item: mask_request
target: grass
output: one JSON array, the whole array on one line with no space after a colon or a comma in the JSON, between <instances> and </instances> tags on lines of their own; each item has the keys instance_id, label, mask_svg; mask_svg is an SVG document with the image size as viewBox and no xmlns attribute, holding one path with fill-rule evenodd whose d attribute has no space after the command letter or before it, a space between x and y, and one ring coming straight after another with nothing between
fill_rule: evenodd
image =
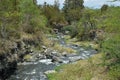
<instances>
[{"instance_id":1,"label":"grass","mask_svg":"<svg viewBox=\"0 0 120 80\"><path fill-rule=\"evenodd\" d=\"M45 37L42 37L42 41L45 46L50 47L51 46L53 42Z\"/></svg>"},{"instance_id":2,"label":"grass","mask_svg":"<svg viewBox=\"0 0 120 80\"><path fill-rule=\"evenodd\" d=\"M115 65L111 67L109 72L109 76L111 79L112 80L120 80L120 64L116 64L118 65Z\"/></svg>"},{"instance_id":3,"label":"grass","mask_svg":"<svg viewBox=\"0 0 120 80\"><path fill-rule=\"evenodd\" d=\"M71 64L63 65L57 69L58 71L57 73L49 74L48 75L49 80L110 80L108 77L108 73L105 72L106 67L105 69L105 67L100 65L102 62L102 54L98 54L96 55L91 58L87 60L83 60L76 62L78 63Z\"/></svg>"},{"instance_id":4,"label":"grass","mask_svg":"<svg viewBox=\"0 0 120 80\"><path fill-rule=\"evenodd\" d=\"M78 39L76 38L72 38L71 40L71 38L68 34L67 36L66 34L65 39L68 44L73 44L86 47L90 47L94 49L99 49L99 44L96 44L95 41L78 41Z\"/></svg>"},{"instance_id":5,"label":"grass","mask_svg":"<svg viewBox=\"0 0 120 80\"><path fill-rule=\"evenodd\" d=\"M64 52L71 53L75 53L76 51L71 48L68 48L60 45L56 43L53 48L56 50L57 50L62 53Z\"/></svg>"}]
</instances>

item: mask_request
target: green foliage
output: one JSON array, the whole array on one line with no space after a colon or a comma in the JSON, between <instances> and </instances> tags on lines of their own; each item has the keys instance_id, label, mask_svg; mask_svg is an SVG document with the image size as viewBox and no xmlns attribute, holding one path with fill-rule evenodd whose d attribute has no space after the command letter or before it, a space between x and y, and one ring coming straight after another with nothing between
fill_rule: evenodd
<instances>
[{"instance_id":1,"label":"green foliage","mask_svg":"<svg viewBox=\"0 0 120 80\"><path fill-rule=\"evenodd\" d=\"M112 7L107 7L103 8L103 9L107 11L103 11L105 12L101 14L101 10L100 9L96 10L89 9L87 8L83 10L81 19L80 19L78 24L77 26L78 32L79 32L77 36L79 37L77 38L85 37L85 33L86 34L86 38L89 37L89 35L88 37L90 31L92 30L96 30L100 29L106 31L104 32L113 33L119 33L120 31L119 23L120 21L119 15L120 9L120 7L114 7L110 6Z\"/></svg>"},{"instance_id":2,"label":"green foliage","mask_svg":"<svg viewBox=\"0 0 120 80\"><path fill-rule=\"evenodd\" d=\"M81 18L82 14L80 11L82 9L71 9L71 11L70 9L66 15L68 16L66 16L67 20L73 21L78 20Z\"/></svg>"},{"instance_id":3,"label":"green foliage","mask_svg":"<svg viewBox=\"0 0 120 80\"><path fill-rule=\"evenodd\" d=\"M71 26L67 26L63 27L62 31L69 31L69 36L70 34L71 38L75 37L78 33L77 27L73 26L75 25L69 25Z\"/></svg>"},{"instance_id":4,"label":"green foliage","mask_svg":"<svg viewBox=\"0 0 120 80\"><path fill-rule=\"evenodd\" d=\"M119 80L120 78L120 73L119 75L120 71L120 38L119 33L111 33L110 32L111 36L108 36L108 39L102 42L102 50L103 50L105 54L104 55L104 61L106 62L104 62L107 67L108 65L109 72L108 70L109 76L111 79L112 80Z\"/></svg>"},{"instance_id":5,"label":"green foliage","mask_svg":"<svg viewBox=\"0 0 120 80\"><path fill-rule=\"evenodd\" d=\"M104 52L108 53L109 54L105 56L107 60L108 59L115 59L115 62L119 61L120 59L120 50L119 52L120 46L120 39L119 35L116 35L116 34L112 36L113 37L107 40L102 43L102 48ZM114 62L110 62L113 63L114 63Z\"/></svg>"},{"instance_id":6,"label":"green foliage","mask_svg":"<svg viewBox=\"0 0 120 80\"><path fill-rule=\"evenodd\" d=\"M103 15L107 17L103 20L103 24L106 26L104 27L106 32L110 33L110 35L108 37L109 39L105 41L104 40L103 47L104 51L109 53L111 57L109 58L116 58L120 59L120 57L119 53L120 55L119 51L120 45L119 47L120 43L120 38L119 34L120 32L119 21L120 21L119 17L120 7L110 7L108 11L109 12Z\"/></svg>"},{"instance_id":7,"label":"green foliage","mask_svg":"<svg viewBox=\"0 0 120 80\"><path fill-rule=\"evenodd\" d=\"M119 80L120 78L120 64L119 64L112 66L110 69L109 74L109 78L110 76L112 80Z\"/></svg>"},{"instance_id":8,"label":"green foliage","mask_svg":"<svg viewBox=\"0 0 120 80\"><path fill-rule=\"evenodd\" d=\"M120 7L108 7L108 10L101 15L98 15L98 20L97 18L98 21L97 26L98 24L98 28L104 28L105 31L111 33L119 33L120 32L119 21L120 23L120 19L119 16L120 18L119 12L120 14Z\"/></svg>"},{"instance_id":9,"label":"green foliage","mask_svg":"<svg viewBox=\"0 0 120 80\"><path fill-rule=\"evenodd\" d=\"M36 4L36 0L0 0L0 40L3 45L5 43L4 40L8 41L12 42L10 41L24 40L24 39L28 41L30 41L34 43L35 43L35 47L36 47L40 46L40 42L42 42L43 32L47 32L48 30L48 28L46 26L47 22L47 18L41 13L43 13L41 9L41 7ZM2 51L6 51L4 48L3 50L1 45L0 47Z\"/></svg>"},{"instance_id":10,"label":"green foliage","mask_svg":"<svg viewBox=\"0 0 120 80\"><path fill-rule=\"evenodd\" d=\"M102 13L108 9L108 5L104 4L101 8L101 13Z\"/></svg>"},{"instance_id":11,"label":"green foliage","mask_svg":"<svg viewBox=\"0 0 120 80\"><path fill-rule=\"evenodd\" d=\"M5 1L1 1L0 6L0 14L1 12L0 18L0 22L1 34L2 32L1 36L4 37L9 37L7 36L12 37L8 34L11 34L11 31L13 35L13 31L15 35L17 33L15 32L19 29L23 28L23 32L26 29L30 29L28 30L32 29L32 32L35 32L35 30L43 30L45 28L47 21L47 20L44 16L40 14L41 12L37 5L35 4L34 4L33 0L20 0L22 1L14 0L3 0Z\"/></svg>"},{"instance_id":12,"label":"green foliage","mask_svg":"<svg viewBox=\"0 0 120 80\"><path fill-rule=\"evenodd\" d=\"M54 0L54 7L59 10L59 6L60 6L59 0Z\"/></svg>"},{"instance_id":13,"label":"green foliage","mask_svg":"<svg viewBox=\"0 0 120 80\"><path fill-rule=\"evenodd\" d=\"M60 23L61 24L65 24L65 19L63 13L59 10L58 5L60 3L56 2L54 6L45 4L44 5L42 9L43 10L43 14L47 17L48 21L48 25L52 25L52 26Z\"/></svg>"},{"instance_id":14,"label":"green foliage","mask_svg":"<svg viewBox=\"0 0 120 80\"><path fill-rule=\"evenodd\" d=\"M22 24L26 24L28 25L24 25L22 26L25 31L25 28L29 30L26 30L26 32L31 33L33 33L39 30L45 30L46 22L47 24L47 20L42 14L41 16L41 11L39 7L33 3L33 0L25 0L21 1L20 5L20 9L22 16L21 15ZM27 27L29 28L26 28Z\"/></svg>"},{"instance_id":15,"label":"green foliage","mask_svg":"<svg viewBox=\"0 0 120 80\"><path fill-rule=\"evenodd\" d=\"M109 76L111 80L119 80L120 78L120 74L119 76L120 70L120 35L119 37L120 32L119 21L120 21L119 17L120 7L110 7L107 9L108 10L104 12L99 19L98 26L98 28L100 28L104 27L104 29L107 33L106 41L105 39L102 43L102 50L103 50L105 54L104 55L104 59L105 65L108 67L109 71L108 69Z\"/></svg>"},{"instance_id":16,"label":"green foliage","mask_svg":"<svg viewBox=\"0 0 120 80\"><path fill-rule=\"evenodd\" d=\"M10 0L12 1L8 0L3 0L5 1L2 0L0 3L0 15L1 13L0 18L0 28L1 32L0 30L0 36L3 38L10 38L11 32L13 34L17 34L13 32L16 30L17 28L18 30L20 18L18 17L20 17L20 13L18 9L18 5L19 1L15 0Z\"/></svg>"},{"instance_id":17,"label":"green foliage","mask_svg":"<svg viewBox=\"0 0 120 80\"><path fill-rule=\"evenodd\" d=\"M107 33L103 35L106 36L106 38L99 41L100 47L101 50L105 53L103 58L105 65L106 67L107 65L107 72L109 76L109 80L119 80L120 78L120 74L119 76L120 70L120 35L119 37L120 32L119 21L120 23L119 15L120 11L120 7L107 7L109 8L104 8L104 11L101 15L101 10L99 9L100 10L85 9L82 15L82 17L78 23L77 26L78 33L77 36L79 38L84 37L84 40L88 39L89 41L88 36L89 38L89 32L92 30L102 29L103 30ZM70 29L68 28L67 28L68 30Z\"/></svg>"},{"instance_id":18,"label":"green foliage","mask_svg":"<svg viewBox=\"0 0 120 80\"><path fill-rule=\"evenodd\" d=\"M90 36L89 37L90 33L92 30L96 30L97 27L96 27L96 23L97 23L96 19L94 17L95 17L95 13L94 10L91 10L91 9L87 9L88 8L84 9L83 13L82 13L82 18L79 21L77 25L77 28L79 33L78 34L77 36L80 40L89 40L90 39ZM93 17L94 16L94 17Z\"/></svg>"},{"instance_id":19,"label":"green foliage","mask_svg":"<svg viewBox=\"0 0 120 80\"><path fill-rule=\"evenodd\" d=\"M83 7L84 9L83 2L85 1L81 0L65 0L65 1L63 9L65 16L65 17L69 24L72 22L70 21L75 21L80 19L81 18L81 14Z\"/></svg>"}]
</instances>

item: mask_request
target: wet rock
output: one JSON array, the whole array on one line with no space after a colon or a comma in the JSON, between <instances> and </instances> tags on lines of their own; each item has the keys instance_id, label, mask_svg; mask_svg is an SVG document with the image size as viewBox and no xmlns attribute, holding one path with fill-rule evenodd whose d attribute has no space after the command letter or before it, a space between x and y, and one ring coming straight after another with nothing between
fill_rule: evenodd
<instances>
[{"instance_id":1,"label":"wet rock","mask_svg":"<svg viewBox=\"0 0 120 80\"><path fill-rule=\"evenodd\" d=\"M68 60L63 60L62 63L67 64L71 62Z\"/></svg>"},{"instance_id":2,"label":"wet rock","mask_svg":"<svg viewBox=\"0 0 120 80\"><path fill-rule=\"evenodd\" d=\"M47 49L47 47L46 46L42 46L43 49Z\"/></svg>"},{"instance_id":3,"label":"wet rock","mask_svg":"<svg viewBox=\"0 0 120 80\"><path fill-rule=\"evenodd\" d=\"M71 48L76 49L80 47L79 45L75 44L72 44L68 46L71 46Z\"/></svg>"},{"instance_id":4,"label":"wet rock","mask_svg":"<svg viewBox=\"0 0 120 80\"><path fill-rule=\"evenodd\" d=\"M51 55L60 57L62 55L60 53L54 50L55 51L51 52Z\"/></svg>"},{"instance_id":5,"label":"wet rock","mask_svg":"<svg viewBox=\"0 0 120 80\"><path fill-rule=\"evenodd\" d=\"M50 55L51 52L52 54L53 49L49 48L48 48L44 50L43 54L46 55Z\"/></svg>"},{"instance_id":6,"label":"wet rock","mask_svg":"<svg viewBox=\"0 0 120 80\"><path fill-rule=\"evenodd\" d=\"M63 52L62 55L63 56L67 57L68 52L67 54L67 52Z\"/></svg>"},{"instance_id":7,"label":"wet rock","mask_svg":"<svg viewBox=\"0 0 120 80\"><path fill-rule=\"evenodd\" d=\"M49 70L43 73L45 74L48 75L46 74L56 73L56 71L54 70Z\"/></svg>"},{"instance_id":8,"label":"wet rock","mask_svg":"<svg viewBox=\"0 0 120 80\"><path fill-rule=\"evenodd\" d=\"M52 59L43 59L38 61L41 63L44 63L48 65L51 64L52 64Z\"/></svg>"},{"instance_id":9,"label":"wet rock","mask_svg":"<svg viewBox=\"0 0 120 80\"><path fill-rule=\"evenodd\" d=\"M39 59L42 59L47 58L45 56L40 53L38 53L35 57Z\"/></svg>"},{"instance_id":10,"label":"wet rock","mask_svg":"<svg viewBox=\"0 0 120 80\"><path fill-rule=\"evenodd\" d=\"M75 53L71 54L66 54L66 57L70 57L79 56Z\"/></svg>"},{"instance_id":11,"label":"wet rock","mask_svg":"<svg viewBox=\"0 0 120 80\"><path fill-rule=\"evenodd\" d=\"M80 60L82 60L82 57L80 56L72 56L74 57L69 57L70 62L74 62Z\"/></svg>"},{"instance_id":12,"label":"wet rock","mask_svg":"<svg viewBox=\"0 0 120 80\"><path fill-rule=\"evenodd\" d=\"M61 57L53 56L52 61L52 62L56 62L63 63L63 60L61 59L59 58Z\"/></svg>"},{"instance_id":13,"label":"wet rock","mask_svg":"<svg viewBox=\"0 0 120 80\"><path fill-rule=\"evenodd\" d=\"M53 55L48 54L44 55L46 56L46 59L52 59L53 57Z\"/></svg>"}]
</instances>

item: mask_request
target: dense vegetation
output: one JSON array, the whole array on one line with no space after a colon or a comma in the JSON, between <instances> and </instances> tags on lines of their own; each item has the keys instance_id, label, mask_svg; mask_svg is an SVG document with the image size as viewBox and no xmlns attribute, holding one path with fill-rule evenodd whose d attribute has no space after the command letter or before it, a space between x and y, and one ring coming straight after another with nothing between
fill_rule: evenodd
<instances>
[{"instance_id":1,"label":"dense vegetation","mask_svg":"<svg viewBox=\"0 0 120 80\"><path fill-rule=\"evenodd\" d=\"M82 17L79 21L75 23L70 26L67 26L65 29L70 31L72 35L76 33L76 34L74 37L76 36L79 40L86 41L86 40L91 42L92 41L93 41L99 44L99 49L98 49L102 55L103 56L99 55L95 56L94 57L87 60L79 61L78 63L74 64L66 65L61 67L63 71L62 73L61 71L59 72L54 74L54 73L47 76L51 79L49 80L57 80L55 79L64 80L62 79L69 80L80 80L78 79L85 80L100 80L98 79L107 80L119 80L120 78L120 74L119 76L120 70L120 55L119 51L120 47L120 35L119 37L120 31L119 23L120 21L120 14L119 16L120 11L120 7L115 7L113 6L109 7L108 5L104 5L100 8L102 9L94 9L84 8L83 12ZM95 33L97 34L96 38L94 35L91 39L90 34L91 31L99 31ZM60 70L58 69L57 69L58 71ZM66 76L68 77L65 77Z\"/></svg>"},{"instance_id":2,"label":"dense vegetation","mask_svg":"<svg viewBox=\"0 0 120 80\"><path fill-rule=\"evenodd\" d=\"M47 20L45 16L41 14L43 13L41 11L35 0L20 0L22 1L16 0L11 0L13 1L5 0L1 0L0 3L0 26L1 24L0 28L1 32L0 30L0 35L1 39L0 40L4 39L7 40L15 39L13 40L22 39L25 34L27 36L28 34L33 35L38 33L39 31L39 35L42 31L43 33L46 29L45 25L46 27ZM0 41L0 43L3 43L3 41Z\"/></svg>"},{"instance_id":3,"label":"dense vegetation","mask_svg":"<svg viewBox=\"0 0 120 80\"><path fill-rule=\"evenodd\" d=\"M27 51L24 46L22 48L22 42L24 42L26 46L29 45L34 45L35 47L39 47L41 45L43 33L41 33L48 29L46 29L47 18L43 15L42 16L41 11L38 5L37 4L36 0L0 0L0 80L4 80L10 76L17 68L17 62L22 60L24 56Z\"/></svg>"},{"instance_id":4,"label":"dense vegetation","mask_svg":"<svg viewBox=\"0 0 120 80\"><path fill-rule=\"evenodd\" d=\"M45 2L44 5L37 5L37 1L35 0L0 0L0 57L2 54L9 53L10 48L12 47L8 44L13 44L13 42L22 41L29 45L34 45L37 49L39 48L40 50L40 46L44 44L45 45L45 34L48 33L46 34L52 33L54 28L55 28L64 33L69 30L68 34L72 37L70 38L77 38L79 42L80 41L87 41L91 42L91 41L99 45L99 49L96 49L101 52L102 52L102 62L98 65L101 65L105 67L105 71L108 75L109 76L108 80L120 80L120 35L119 37L120 31L120 23L119 25L120 19L120 14L119 16L120 11L120 7L117 7L105 5L102 6L101 9L90 9L83 6L84 1L82 0L65 0L64 6L63 9L59 9L59 2L60 1L56 0L55 1L54 5L50 5ZM83 77L89 76L84 80L91 80L94 72L88 70L88 68L86 69L90 72L87 74L85 74L87 72L84 67L80 68L79 67L81 64L81 62L75 65L72 65L73 71L69 70L70 68L65 66L67 69L71 74L66 73L62 73L65 75L68 75L72 77L67 77L66 80L73 80L72 78L76 79L77 80L78 78L85 79L80 77L85 76ZM93 68L88 65L86 65L93 69L95 68L97 63L93 64L92 63ZM60 76L64 76L61 74L52 74L57 76L54 77L57 78ZM55 80L52 75L52 79L51 74L50 77L51 80ZM76 75L79 73L80 76ZM60 78L59 80L63 79L64 78ZM0 59L1 62L3 60L1 59ZM82 69L83 69L83 73L82 74ZM101 68L100 66L97 68ZM84 72L85 75L83 75ZM33 44L30 43L32 42ZM91 64L90 60L89 61Z\"/></svg>"},{"instance_id":5,"label":"dense vegetation","mask_svg":"<svg viewBox=\"0 0 120 80\"><path fill-rule=\"evenodd\" d=\"M119 52L120 46L119 47L120 42L120 38L119 33L120 35L120 29L119 24L120 20L119 17L120 7L117 7L105 5L102 6L101 9L96 9L82 8L84 7L80 8L83 10L76 9L72 8L73 9L70 9L71 6L67 4L66 4L64 5L63 11L65 11L67 5L67 7L70 7L67 10L69 10L67 15L66 10L65 14L65 17L68 22L71 24L63 28L63 30L67 30L70 31L71 38L76 37L80 40L85 41L94 41L99 44L99 49L101 53L102 51L103 56L102 57L103 62L99 63L101 64L104 65L105 72L107 72L106 76L104 76L104 79L113 80L119 80L120 78L119 71L120 73L120 56ZM63 68L66 72L63 71L63 72L53 75L57 77L54 78L50 78L53 77L53 76L49 75L50 79L53 80L57 78L58 78L61 80L63 79L65 75L68 76L72 76L70 77L66 77L66 80L69 80L81 78L83 76L77 76L77 72L78 73L81 71L81 74L78 75L84 75L85 78L90 77L86 80L90 80L93 78L89 76L88 75L94 76L92 75L95 73L94 72L87 70L89 71L84 71L87 73L87 72L91 74L88 74L82 73L81 69L85 69L81 67L79 72L78 66L77 68L76 65L79 66L82 64L80 63L79 63L75 65L69 65L66 67ZM69 11L75 12L71 10L78 10L81 14L81 16L79 19L75 19L75 15L74 13L74 17L72 17L72 12L71 14ZM71 66L75 67L74 69L68 66ZM68 1L70 0L66 0L66 3L68 2L67 1L70 2ZM73 18L71 19L69 18L71 17ZM96 69L95 67L92 68ZM68 14L70 14L70 16L68 15ZM97 65L95 64L94 64L92 65ZM88 65L87 65L85 66L90 66ZM74 1L73 4L74 6ZM88 68L84 68L86 69ZM72 69L74 70L71 70ZM70 72L72 73L69 73ZM104 75L104 72L103 73Z\"/></svg>"}]
</instances>

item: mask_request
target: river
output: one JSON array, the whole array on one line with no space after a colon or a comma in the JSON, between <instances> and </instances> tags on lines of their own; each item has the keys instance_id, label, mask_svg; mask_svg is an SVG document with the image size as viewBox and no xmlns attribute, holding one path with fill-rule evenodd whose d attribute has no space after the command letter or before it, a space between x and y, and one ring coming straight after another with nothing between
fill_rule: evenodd
<instances>
[{"instance_id":1,"label":"river","mask_svg":"<svg viewBox=\"0 0 120 80\"><path fill-rule=\"evenodd\" d=\"M45 73L47 71L51 71L55 69L55 67L59 66L63 64L69 64L75 62L79 60L88 58L97 53L97 51L93 50L95 49L89 48L85 49L84 47L72 44L67 44L64 39L63 35L59 34L58 34L56 38L57 38L61 46L68 47L73 49L77 51L77 53L75 54L68 54L64 56L61 56L58 58L62 61L60 62L52 62L52 59L48 58L50 59L41 59L36 61L30 62L23 62L22 65L19 65L17 71L8 79L11 80L48 80L48 79Z\"/></svg>"}]
</instances>

